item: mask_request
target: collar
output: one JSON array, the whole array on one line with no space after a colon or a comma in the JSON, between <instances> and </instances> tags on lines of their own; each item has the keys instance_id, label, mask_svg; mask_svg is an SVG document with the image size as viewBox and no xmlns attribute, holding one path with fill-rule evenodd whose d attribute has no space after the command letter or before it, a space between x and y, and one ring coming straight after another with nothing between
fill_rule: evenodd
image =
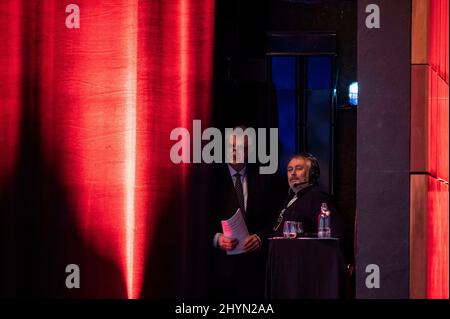
<instances>
[{"instance_id":1,"label":"collar","mask_svg":"<svg viewBox=\"0 0 450 319\"><path fill-rule=\"evenodd\" d=\"M308 183L309 184L303 184L294 188L292 187L291 186L291 190L296 194L304 189L310 187L308 186L312 186L312 185Z\"/></svg>"},{"instance_id":2,"label":"collar","mask_svg":"<svg viewBox=\"0 0 450 319\"><path fill-rule=\"evenodd\" d=\"M228 164L228 168L230 173L233 178L235 174L238 173L243 177L246 175L246 166L243 167L239 172L234 169L230 164Z\"/></svg>"},{"instance_id":3,"label":"collar","mask_svg":"<svg viewBox=\"0 0 450 319\"><path fill-rule=\"evenodd\" d=\"M308 184L303 187L297 190L297 192L293 192L296 194L294 195L298 197L300 196L304 193L308 191L314 187L314 185L312 184Z\"/></svg>"}]
</instances>

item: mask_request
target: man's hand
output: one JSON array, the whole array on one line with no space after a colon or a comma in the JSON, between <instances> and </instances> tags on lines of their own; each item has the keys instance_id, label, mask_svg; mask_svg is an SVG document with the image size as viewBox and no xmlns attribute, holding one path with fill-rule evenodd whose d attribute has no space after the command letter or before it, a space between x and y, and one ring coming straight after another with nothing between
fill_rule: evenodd
<instances>
[{"instance_id":1,"label":"man's hand","mask_svg":"<svg viewBox=\"0 0 450 319\"><path fill-rule=\"evenodd\" d=\"M225 251L230 251L234 249L238 243L238 240L234 238L230 238L226 237L222 234L220 234L218 238L218 245L220 248L221 249Z\"/></svg>"},{"instance_id":2,"label":"man's hand","mask_svg":"<svg viewBox=\"0 0 450 319\"><path fill-rule=\"evenodd\" d=\"M244 249L248 254L248 252L252 252L259 249L261 246L261 241L257 235L255 234L254 234L247 237L244 242Z\"/></svg>"}]
</instances>

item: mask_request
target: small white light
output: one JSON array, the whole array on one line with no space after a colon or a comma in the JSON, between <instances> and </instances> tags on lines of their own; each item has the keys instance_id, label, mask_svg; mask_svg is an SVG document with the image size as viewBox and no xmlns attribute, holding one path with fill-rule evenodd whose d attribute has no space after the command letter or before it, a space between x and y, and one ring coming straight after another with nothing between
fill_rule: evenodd
<instances>
[{"instance_id":1,"label":"small white light","mask_svg":"<svg viewBox=\"0 0 450 319\"><path fill-rule=\"evenodd\" d=\"M354 106L358 105L358 83L356 82L354 82L349 85L349 103Z\"/></svg>"}]
</instances>

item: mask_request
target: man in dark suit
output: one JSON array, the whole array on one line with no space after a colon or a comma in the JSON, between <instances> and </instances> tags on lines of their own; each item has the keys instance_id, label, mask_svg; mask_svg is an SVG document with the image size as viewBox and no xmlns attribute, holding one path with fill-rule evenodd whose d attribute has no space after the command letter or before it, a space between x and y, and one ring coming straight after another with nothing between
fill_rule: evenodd
<instances>
[{"instance_id":1,"label":"man in dark suit","mask_svg":"<svg viewBox=\"0 0 450 319\"><path fill-rule=\"evenodd\" d=\"M284 221L297 221L302 222L305 235L309 237L313 237L317 235L318 217L323 203L325 203L330 211L331 237L339 238L339 244L343 259L340 270L343 272L341 277L342 281L340 283L342 297L351 297L350 276L351 274L350 270L353 260L353 244L351 237L352 227L346 224L336 209L332 199L329 195L321 191L317 185L320 174L318 160L312 155L308 153L301 153L291 157L288 163L287 170L287 176L290 189L290 193L274 227L274 237L283 237L283 227Z\"/></svg>"},{"instance_id":2,"label":"man in dark suit","mask_svg":"<svg viewBox=\"0 0 450 319\"><path fill-rule=\"evenodd\" d=\"M283 236L283 224L285 220L302 222L304 232L306 236L315 236L317 232L317 219L323 203L327 204L330 211L331 233L332 237L339 238L344 255L348 255L346 247L348 240L349 231L342 218L337 211L330 196L317 187L320 171L318 160L312 155L306 152L292 156L288 162L287 171L288 182L291 190L284 207L280 214L274 229L276 237Z\"/></svg>"},{"instance_id":3,"label":"man in dark suit","mask_svg":"<svg viewBox=\"0 0 450 319\"><path fill-rule=\"evenodd\" d=\"M248 151L246 151L244 161L240 161L235 158L227 164L217 166L214 173L213 220L213 229L211 234L212 244L215 249L213 253L214 260L213 267L213 287L215 297L224 298L264 298L264 284L267 248L266 238L271 234L273 224L276 218L276 208L279 204L277 195L269 192L274 176L260 174L257 165L247 163L247 158ZM230 256L226 253L235 249L239 241L235 238L229 238L224 235L222 230L221 221L228 219L235 214L238 208L240 208L250 235L244 241L244 253ZM237 148L236 141L233 141L233 157L236 157ZM246 140L245 149L248 150L248 141Z\"/></svg>"}]
</instances>

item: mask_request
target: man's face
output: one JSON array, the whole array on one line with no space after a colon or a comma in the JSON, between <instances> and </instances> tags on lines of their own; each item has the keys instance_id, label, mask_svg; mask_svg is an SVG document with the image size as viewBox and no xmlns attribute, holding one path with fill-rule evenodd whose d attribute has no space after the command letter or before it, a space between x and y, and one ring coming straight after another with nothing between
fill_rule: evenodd
<instances>
[{"instance_id":1,"label":"man's face","mask_svg":"<svg viewBox=\"0 0 450 319\"><path fill-rule=\"evenodd\" d=\"M303 183L308 182L309 170L309 166L307 165L307 161L303 158L294 158L288 163L287 170L287 174L289 186L292 187L296 184L300 184Z\"/></svg>"},{"instance_id":2,"label":"man's face","mask_svg":"<svg viewBox=\"0 0 450 319\"><path fill-rule=\"evenodd\" d=\"M248 138L246 137L242 138L238 138L231 136L230 136L228 140L228 142L232 150L232 153L230 154L231 158L230 157L229 162L234 164L237 163L244 163L247 161L248 155Z\"/></svg>"}]
</instances>

